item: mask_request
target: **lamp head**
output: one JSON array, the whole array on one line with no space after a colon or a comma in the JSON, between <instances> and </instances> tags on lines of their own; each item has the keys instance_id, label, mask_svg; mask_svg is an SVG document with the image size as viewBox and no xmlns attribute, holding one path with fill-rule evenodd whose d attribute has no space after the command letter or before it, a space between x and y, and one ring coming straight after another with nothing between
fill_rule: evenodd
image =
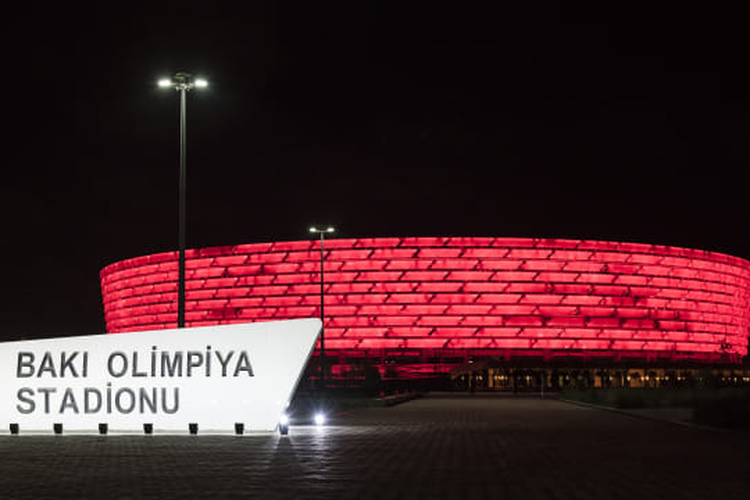
<instances>
[{"instance_id":1,"label":"lamp head","mask_svg":"<svg viewBox=\"0 0 750 500\"><path fill-rule=\"evenodd\" d=\"M160 88L166 88L171 87L177 90L191 90L195 88L206 88L208 85L208 81L203 78L194 78L190 73L182 72L178 72L170 78L163 78L157 81Z\"/></svg>"}]
</instances>

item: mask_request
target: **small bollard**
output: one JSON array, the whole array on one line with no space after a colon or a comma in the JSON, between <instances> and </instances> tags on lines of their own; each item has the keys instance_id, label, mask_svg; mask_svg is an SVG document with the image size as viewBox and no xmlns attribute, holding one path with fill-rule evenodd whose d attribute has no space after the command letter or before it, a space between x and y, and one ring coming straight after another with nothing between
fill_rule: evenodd
<instances>
[{"instance_id":1,"label":"small bollard","mask_svg":"<svg viewBox=\"0 0 750 500\"><path fill-rule=\"evenodd\" d=\"M244 433L244 423L236 423L234 424L235 434L238 435L243 435Z\"/></svg>"},{"instance_id":2,"label":"small bollard","mask_svg":"<svg viewBox=\"0 0 750 500\"><path fill-rule=\"evenodd\" d=\"M17 423L11 423L9 426L10 433L14 435L15 435L19 434L19 429L20 431L19 424Z\"/></svg>"},{"instance_id":3,"label":"small bollard","mask_svg":"<svg viewBox=\"0 0 750 500\"><path fill-rule=\"evenodd\" d=\"M189 423L189 433L192 435L197 435L198 433L198 424L196 423Z\"/></svg>"},{"instance_id":4,"label":"small bollard","mask_svg":"<svg viewBox=\"0 0 750 500\"><path fill-rule=\"evenodd\" d=\"M106 423L99 423L98 426L98 430L100 435L106 435L108 432L108 424Z\"/></svg>"},{"instance_id":5,"label":"small bollard","mask_svg":"<svg viewBox=\"0 0 750 500\"><path fill-rule=\"evenodd\" d=\"M61 423L55 423L54 422L53 427L54 434L59 435L61 435L63 432L63 424Z\"/></svg>"},{"instance_id":6,"label":"small bollard","mask_svg":"<svg viewBox=\"0 0 750 500\"><path fill-rule=\"evenodd\" d=\"M145 423L144 422L143 427L144 434L148 435L152 435L153 433L153 424L151 423Z\"/></svg>"}]
</instances>

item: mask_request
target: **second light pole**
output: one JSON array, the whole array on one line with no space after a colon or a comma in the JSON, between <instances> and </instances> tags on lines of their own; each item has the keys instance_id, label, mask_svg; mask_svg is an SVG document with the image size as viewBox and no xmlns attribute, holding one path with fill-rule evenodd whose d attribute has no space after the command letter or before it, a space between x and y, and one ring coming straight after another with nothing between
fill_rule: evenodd
<instances>
[{"instance_id":1,"label":"second light pole","mask_svg":"<svg viewBox=\"0 0 750 500\"><path fill-rule=\"evenodd\" d=\"M171 78L159 79L158 86L162 88L173 88L180 92L180 159L179 182L179 206L178 277L178 291L177 320L178 328L185 328L185 279L186 213L186 93L195 88L202 88L208 85L207 81L199 78L194 79L190 73L178 72Z\"/></svg>"},{"instance_id":2,"label":"second light pole","mask_svg":"<svg viewBox=\"0 0 750 500\"><path fill-rule=\"evenodd\" d=\"M325 384L326 370L325 343L324 330L324 323L325 319L324 310L324 235L333 233L336 230L331 226L324 228L319 228L314 226L309 229L311 233L317 233L320 237L320 312L321 326L320 341L321 385L323 388Z\"/></svg>"}]
</instances>

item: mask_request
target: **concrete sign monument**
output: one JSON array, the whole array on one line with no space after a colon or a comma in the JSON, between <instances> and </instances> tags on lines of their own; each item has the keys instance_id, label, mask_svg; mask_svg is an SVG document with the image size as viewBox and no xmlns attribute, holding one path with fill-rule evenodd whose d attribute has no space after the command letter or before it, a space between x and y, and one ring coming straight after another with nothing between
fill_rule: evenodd
<instances>
[{"instance_id":1,"label":"concrete sign monument","mask_svg":"<svg viewBox=\"0 0 750 500\"><path fill-rule=\"evenodd\" d=\"M51 431L54 424L62 424L65 430L96 431L101 423L113 431L143 431L143 424L152 424L153 430L187 432L189 424L198 424L202 430L233 431L238 422L247 430L269 431L275 429L291 397L314 347L321 325L318 318L105 335L98 335L0 343L0 424L4 430L17 423L22 432L32 430Z\"/></svg>"}]
</instances>

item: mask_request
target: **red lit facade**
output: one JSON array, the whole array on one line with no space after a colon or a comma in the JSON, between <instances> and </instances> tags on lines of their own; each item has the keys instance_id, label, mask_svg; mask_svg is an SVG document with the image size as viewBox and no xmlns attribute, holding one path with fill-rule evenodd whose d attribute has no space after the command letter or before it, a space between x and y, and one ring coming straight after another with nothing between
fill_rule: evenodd
<instances>
[{"instance_id":1,"label":"red lit facade","mask_svg":"<svg viewBox=\"0 0 750 500\"><path fill-rule=\"evenodd\" d=\"M325 244L325 344L335 375L371 355L383 359L408 359L412 369L423 373L449 371L454 360L475 356L542 356L546 359L569 358L621 358L735 362L747 355L750 326L750 262L731 256L698 250L643 244L575 240L492 238L379 238L327 240ZM318 240L239 245L187 251L187 327L320 316L320 260ZM173 252L145 256L114 263L100 271L107 331L115 333L176 327L177 281L177 253Z\"/></svg>"}]
</instances>

